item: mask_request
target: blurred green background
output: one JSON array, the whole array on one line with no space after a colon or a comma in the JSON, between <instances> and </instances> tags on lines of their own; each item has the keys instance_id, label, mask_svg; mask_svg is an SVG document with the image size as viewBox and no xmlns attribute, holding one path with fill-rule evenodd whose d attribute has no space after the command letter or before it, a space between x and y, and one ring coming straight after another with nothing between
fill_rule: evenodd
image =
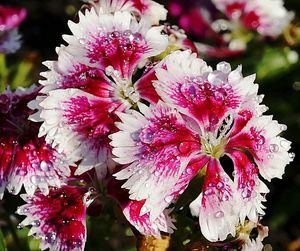
<instances>
[{"instance_id":1,"label":"blurred green background","mask_svg":"<svg viewBox=\"0 0 300 251\"><path fill-rule=\"evenodd\" d=\"M266 114L273 114L275 119L288 125L288 130L284 133L285 137L293 142L292 148L296 155L294 162L286 168L286 172L282 180L275 179L267 185L271 191L267 196L266 215L261 221L270 228L269 236L264 243L270 243L275 251L288 250L300 250L300 244L296 240L300 241L300 60L295 60L295 56L300 53L300 44L290 47L284 44L282 40L262 42L251 44L246 53L238 57L225 59L235 65L242 64L244 75L257 73L257 81L260 85L259 94L265 94L264 102L270 109ZM15 78L16 74L10 74L12 77L6 79L15 85L26 85L39 82L39 72L45 70L41 64L43 60L56 59L54 48L64 42L60 35L68 33L67 21L76 19L76 12L83 3L77 0L1 0L1 4L8 4L12 6L22 6L28 9L28 17L21 26L20 30L23 36L23 48L16 54L8 57L6 64L13 65L12 71L19 72L17 80ZM116 219L108 214L113 208L106 208L101 215L92 221L88 221L89 230L88 235L87 251L104 250L134 250L134 240L130 229L125 230L116 223ZM29 246L24 242L28 229L15 231L16 216L10 216L16 209L17 204L22 204L21 200L16 202L16 197L7 195L0 205L0 216L11 221L9 226L0 218L0 224L8 244L8 251L37 250L37 241L30 240ZM296 16L300 19L300 0L285 0L285 4L288 9L296 12ZM210 65L215 65L217 60L209 60ZM0 67L4 67L0 59ZM162 2L167 5L167 0ZM180 225L178 234L180 237Z\"/></svg>"}]
</instances>

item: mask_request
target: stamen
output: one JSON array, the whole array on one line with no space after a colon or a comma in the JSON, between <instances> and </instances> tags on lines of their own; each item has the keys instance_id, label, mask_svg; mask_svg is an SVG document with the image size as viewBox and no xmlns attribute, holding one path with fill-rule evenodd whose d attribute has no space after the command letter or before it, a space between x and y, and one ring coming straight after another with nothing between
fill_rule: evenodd
<instances>
[{"instance_id":1,"label":"stamen","mask_svg":"<svg viewBox=\"0 0 300 251\"><path fill-rule=\"evenodd\" d=\"M114 69L113 66L109 66L105 68L105 72L107 76L111 77L117 86L119 87L117 95L122 99L129 101L129 103L133 105L139 101L140 100L140 96L136 91L132 84L127 79L121 78L121 76L120 72Z\"/></svg>"}]
</instances>

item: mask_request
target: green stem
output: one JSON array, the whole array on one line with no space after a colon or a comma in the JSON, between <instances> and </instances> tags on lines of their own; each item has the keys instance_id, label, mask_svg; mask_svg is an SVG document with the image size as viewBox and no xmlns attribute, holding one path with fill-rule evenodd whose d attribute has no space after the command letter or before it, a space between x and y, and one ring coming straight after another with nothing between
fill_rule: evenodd
<instances>
[{"instance_id":1,"label":"green stem","mask_svg":"<svg viewBox=\"0 0 300 251\"><path fill-rule=\"evenodd\" d=\"M0 52L0 92L1 92L5 91L7 84L9 72L6 64L6 59L5 54L1 54Z\"/></svg>"}]
</instances>

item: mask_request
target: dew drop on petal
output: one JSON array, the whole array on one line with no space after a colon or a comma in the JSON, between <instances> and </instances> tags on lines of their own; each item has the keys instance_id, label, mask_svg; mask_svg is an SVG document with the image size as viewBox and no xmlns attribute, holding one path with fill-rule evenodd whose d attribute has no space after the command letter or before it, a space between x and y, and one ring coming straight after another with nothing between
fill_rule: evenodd
<instances>
[{"instance_id":1,"label":"dew drop on petal","mask_svg":"<svg viewBox=\"0 0 300 251\"><path fill-rule=\"evenodd\" d=\"M181 142L178 147L178 149L180 153L185 154L189 152L191 148L191 146L190 142Z\"/></svg>"},{"instance_id":2,"label":"dew drop on petal","mask_svg":"<svg viewBox=\"0 0 300 251\"><path fill-rule=\"evenodd\" d=\"M242 193L242 198L244 199L252 197L251 196L251 190L247 189L244 189Z\"/></svg>"},{"instance_id":3,"label":"dew drop on petal","mask_svg":"<svg viewBox=\"0 0 300 251\"><path fill-rule=\"evenodd\" d=\"M217 218L221 218L224 217L224 212L223 211L220 211L216 212L214 216Z\"/></svg>"},{"instance_id":4,"label":"dew drop on petal","mask_svg":"<svg viewBox=\"0 0 300 251\"><path fill-rule=\"evenodd\" d=\"M227 75L223 73L225 72L220 71L216 70L218 71L214 71L210 73L209 72L208 78L207 76L208 81L214 85L221 85L225 80L227 76L225 76Z\"/></svg>"},{"instance_id":5,"label":"dew drop on petal","mask_svg":"<svg viewBox=\"0 0 300 251\"><path fill-rule=\"evenodd\" d=\"M209 188L204 191L204 195L208 196L213 194L213 189Z\"/></svg>"},{"instance_id":6,"label":"dew drop on petal","mask_svg":"<svg viewBox=\"0 0 300 251\"><path fill-rule=\"evenodd\" d=\"M228 201L229 199L229 195L226 193L224 193L221 199L223 200L221 201Z\"/></svg>"},{"instance_id":7,"label":"dew drop on petal","mask_svg":"<svg viewBox=\"0 0 300 251\"><path fill-rule=\"evenodd\" d=\"M263 145L265 143L265 139L264 136L260 135L257 137L257 142L259 145Z\"/></svg>"},{"instance_id":8,"label":"dew drop on petal","mask_svg":"<svg viewBox=\"0 0 300 251\"><path fill-rule=\"evenodd\" d=\"M148 208L147 210L147 207L143 206L141 209L141 213L143 213L147 212Z\"/></svg>"},{"instance_id":9,"label":"dew drop on petal","mask_svg":"<svg viewBox=\"0 0 300 251\"><path fill-rule=\"evenodd\" d=\"M37 185L40 181L40 177L36 175L32 175L34 176L31 176L30 180L32 184Z\"/></svg>"},{"instance_id":10,"label":"dew drop on petal","mask_svg":"<svg viewBox=\"0 0 300 251\"><path fill-rule=\"evenodd\" d=\"M165 200L167 203L171 203L173 199L173 196L167 196L166 198L165 196Z\"/></svg>"},{"instance_id":11,"label":"dew drop on petal","mask_svg":"<svg viewBox=\"0 0 300 251\"><path fill-rule=\"evenodd\" d=\"M35 227L39 227L41 223L39 220L35 220L30 224Z\"/></svg>"},{"instance_id":12,"label":"dew drop on petal","mask_svg":"<svg viewBox=\"0 0 300 251\"><path fill-rule=\"evenodd\" d=\"M45 237L45 241L50 244L54 244L56 240L56 234L54 232L50 232L48 233L47 233Z\"/></svg>"},{"instance_id":13,"label":"dew drop on petal","mask_svg":"<svg viewBox=\"0 0 300 251\"><path fill-rule=\"evenodd\" d=\"M72 248L80 248L82 245L82 241L79 239L74 239L72 240L68 240L66 244L68 244L66 245Z\"/></svg>"},{"instance_id":14,"label":"dew drop on petal","mask_svg":"<svg viewBox=\"0 0 300 251\"><path fill-rule=\"evenodd\" d=\"M289 154L290 161L293 161L295 157L295 153L291 152Z\"/></svg>"},{"instance_id":15,"label":"dew drop on petal","mask_svg":"<svg viewBox=\"0 0 300 251\"><path fill-rule=\"evenodd\" d=\"M49 161L47 161L43 160L42 162L41 160L40 166L41 170L45 171L46 172L50 171L51 170L53 166L51 162Z\"/></svg>"},{"instance_id":16,"label":"dew drop on petal","mask_svg":"<svg viewBox=\"0 0 300 251\"><path fill-rule=\"evenodd\" d=\"M276 144L271 144L269 147L270 152L275 153L279 151L279 146Z\"/></svg>"},{"instance_id":17,"label":"dew drop on petal","mask_svg":"<svg viewBox=\"0 0 300 251\"><path fill-rule=\"evenodd\" d=\"M187 168L186 171L187 174L193 174L193 169L191 168Z\"/></svg>"},{"instance_id":18,"label":"dew drop on petal","mask_svg":"<svg viewBox=\"0 0 300 251\"><path fill-rule=\"evenodd\" d=\"M286 131L287 130L287 126L283 124L282 125L281 123L280 128L282 131Z\"/></svg>"},{"instance_id":19,"label":"dew drop on petal","mask_svg":"<svg viewBox=\"0 0 300 251\"><path fill-rule=\"evenodd\" d=\"M224 73L229 73L231 71L231 67L229 63L222 61L224 62L221 62L217 64L216 68L218 71L222 71Z\"/></svg>"},{"instance_id":20,"label":"dew drop on petal","mask_svg":"<svg viewBox=\"0 0 300 251\"><path fill-rule=\"evenodd\" d=\"M217 186L218 189L222 189L224 187L224 183L223 182L219 182L218 181Z\"/></svg>"},{"instance_id":21,"label":"dew drop on petal","mask_svg":"<svg viewBox=\"0 0 300 251\"><path fill-rule=\"evenodd\" d=\"M151 143L154 139L154 133L150 131L147 132L142 135L142 141L147 144Z\"/></svg>"},{"instance_id":22,"label":"dew drop on petal","mask_svg":"<svg viewBox=\"0 0 300 251\"><path fill-rule=\"evenodd\" d=\"M196 89L194 85L191 85L188 90L190 95L193 97L196 95Z\"/></svg>"}]
</instances>

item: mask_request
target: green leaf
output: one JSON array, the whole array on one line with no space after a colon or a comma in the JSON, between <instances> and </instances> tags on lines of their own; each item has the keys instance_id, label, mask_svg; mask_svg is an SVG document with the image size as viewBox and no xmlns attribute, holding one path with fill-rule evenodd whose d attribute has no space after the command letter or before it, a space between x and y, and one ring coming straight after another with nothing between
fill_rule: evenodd
<instances>
[{"instance_id":1,"label":"green leaf","mask_svg":"<svg viewBox=\"0 0 300 251\"><path fill-rule=\"evenodd\" d=\"M5 243L4 237L0 228L0 251L7 251Z\"/></svg>"}]
</instances>

